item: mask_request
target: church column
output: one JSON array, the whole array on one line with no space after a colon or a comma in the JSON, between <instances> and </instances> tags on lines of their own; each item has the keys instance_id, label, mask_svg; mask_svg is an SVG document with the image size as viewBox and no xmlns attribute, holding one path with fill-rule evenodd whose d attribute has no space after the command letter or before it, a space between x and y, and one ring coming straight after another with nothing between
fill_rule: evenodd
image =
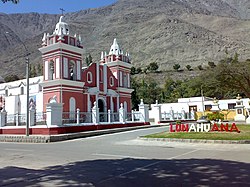
<instances>
[{"instance_id":1,"label":"church column","mask_svg":"<svg viewBox=\"0 0 250 187\"><path fill-rule=\"evenodd\" d=\"M107 75L108 77L107 72L107 64L104 64L103 67L103 83L104 87L103 85L104 89L104 93L106 94L107 93L108 79Z\"/></svg>"},{"instance_id":2,"label":"church column","mask_svg":"<svg viewBox=\"0 0 250 187\"><path fill-rule=\"evenodd\" d=\"M100 75L99 68L99 64L97 61L96 66L96 86L99 92L100 91L100 87L99 89L100 83L99 84L100 81Z\"/></svg>"},{"instance_id":3,"label":"church column","mask_svg":"<svg viewBox=\"0 0 250 187\"><path fill-rule=\"evenodd\" d=\"M120 105L120 99L118 95L117 97L117 111L119 111Z\"/></svg>"},{"instance_id":4,"label":"church column","mask_svg":"<svg viewBox=\"0 0 250 187\"><path fill-rule=\"evenodd\" d=\"M96 107L99 108L98 103L98 94L96 94Z\"/></svg>"},{"instance_id":5,"label":"church column","mask_svg":"<svg viewBox=\"0 0 250 187\"><path fill-rule=\"evenodd\" d=\"M110 99L110 109L112 113L114 111L114 107L113 98L111 94Z\"/></svg>"},{"instance_id":6,"label":"church column","mask_svg":"<svg viewBox=\"0 0 250 187\"><path fill-rule=\"evenodd\" d=\"M126 74L128 75L127 79L128 78L127 82L128 80L128 88L132 87L131 86L130 79L130 73Z\"/></svg>"},{"instance_id":7,"label":"church column","mask_svg":"<svg viewBox=\"0 0 250 187\"><path fill-rule=\"evenodd\" d=\"M87 97L87 111L90 112L91 112L91 105L90 94L88 92Z\"/></svg>"}]
</instances>

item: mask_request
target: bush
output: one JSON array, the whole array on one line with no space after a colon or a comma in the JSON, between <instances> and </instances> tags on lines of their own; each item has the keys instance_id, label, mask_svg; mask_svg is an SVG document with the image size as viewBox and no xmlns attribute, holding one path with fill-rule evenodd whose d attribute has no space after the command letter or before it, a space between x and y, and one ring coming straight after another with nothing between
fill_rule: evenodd
<instances>
[{"instance_id":1,"label":"bush","mask_svg":"<svg viewBox=\"0 0 250 187\"><path fill-rule=\"evenodd\" d=\"M223 120L224 120L224 114L217 112L213 112L215 113L211 113L207 115L208 119L211 120L220 120L218 119Z\"/></svg>"}]
</instances>

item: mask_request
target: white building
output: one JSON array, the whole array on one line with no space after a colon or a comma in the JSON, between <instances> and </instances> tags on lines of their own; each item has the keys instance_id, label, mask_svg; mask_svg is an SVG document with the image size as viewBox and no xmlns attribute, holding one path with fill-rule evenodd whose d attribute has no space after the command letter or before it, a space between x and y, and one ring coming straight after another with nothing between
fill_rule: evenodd
<instances>
[{"instance_id":1,"label":"white building","mask_svg":"<svg viewBox=\"0 0 250 187\"><path fill-rule=\"evenodd\" d=\"M192 97L190 98L180 98L177 103L166 103L160 104L161 106L161 113L172 113L169 111L173 110L174 113L180 113L184 110L186 113L190 113L192 110L196 112L202 112L207 111L211 109L213 104L214 104L214 100L213 98L205 97ZM234 99L218 100L219 109L222 110L235 109L237 99L236 98ZM149 111L149 117L153 119L156 114L154 110L154 106L157 104L152 104L151 107L152 110ZM249 108L249 103L250 99L248 98L243 98L241 99L243 102L244 108Z\"/></svg>"},{"instance_id":2,"label":"white building","mask_svg":"<svg viewBox=\"0 0 250 187\"><path fill-rule=\"evenodd\" d=\"M0 84L0 108L1 110L4 105L6 111L10 114L14 114L18 113L19 114L26 113L26 99L27 101L26 92L26 79L22 79L24 80L19 80ZM43 110L43 98L42 87L40 84L43 80L43 76L39 76L39 77L30 78L29 80L30 82L29 86L30 104L35 104L37 113L38 112L42 112Z\"/></svg>"}]
</instances>

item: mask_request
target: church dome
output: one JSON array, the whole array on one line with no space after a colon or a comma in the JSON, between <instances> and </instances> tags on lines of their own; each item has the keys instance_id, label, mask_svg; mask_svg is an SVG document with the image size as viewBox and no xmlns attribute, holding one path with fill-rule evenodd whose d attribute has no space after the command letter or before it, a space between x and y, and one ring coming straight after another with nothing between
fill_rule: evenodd
<instances>
[{"instance_id":1,"label":"church dome","mask_svg":"<svg viewBox=\"0 0 250 187\"><path fill-rule=\"evenodd\" d=\"M112 45L110 49L109 55L113 55L111 54L117 55L121 54L121 51L117 42L117 39L115 38Z\"/></svg>"},{"instance_id":2,"label":"church dome","mask_svg":"<svg viewBox=\"0 0 250 187\"><path fill-rule=\"evenodd\" d=\"M57 22L56 27L54 33L54 34L59 35L69 35L69 28L68 24L62 21L63 17L64 16L61 16L58 23Z\"/></svg>"}]
</instances>

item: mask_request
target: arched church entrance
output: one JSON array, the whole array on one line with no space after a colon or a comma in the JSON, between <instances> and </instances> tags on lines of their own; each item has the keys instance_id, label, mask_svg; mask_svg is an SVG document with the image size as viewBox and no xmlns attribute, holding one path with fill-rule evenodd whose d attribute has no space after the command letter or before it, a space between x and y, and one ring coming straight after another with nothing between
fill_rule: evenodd
<instances>
[{"instance_id":1,"label":"arched church entrance","mask_svg":"<svg viewBox=\"0 0 250 187\"><path fill-rule=\"evenodd\" d=\"M107 120L107 115L105 107L105 101L102 99L98 99L98 103L99 113L99 118L100 122L106 122Z\"/></svg>"}]
</instances>

